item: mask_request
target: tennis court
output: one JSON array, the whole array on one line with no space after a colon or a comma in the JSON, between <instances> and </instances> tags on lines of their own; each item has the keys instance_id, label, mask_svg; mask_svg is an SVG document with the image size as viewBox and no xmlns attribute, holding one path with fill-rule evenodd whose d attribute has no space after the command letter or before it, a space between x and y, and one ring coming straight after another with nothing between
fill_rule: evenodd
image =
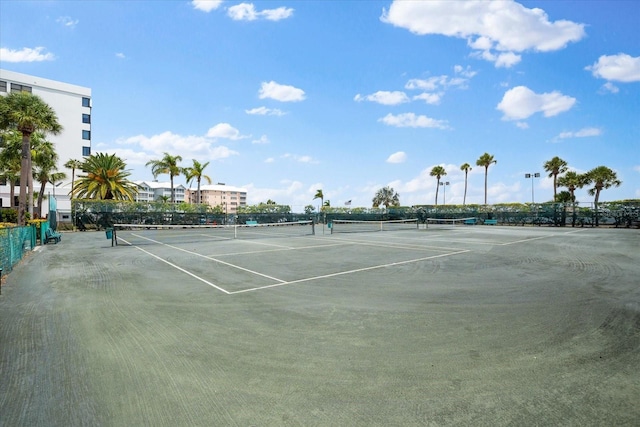
<instances>
[{"instance_id":1,"label":"tennis court","mask_svg":"<svg viewBox=\"0 0 640 427\"><path fill-rule=\"evenodd\" d=\"M640 417L637 398L640 394L640 234L639 230L432 224L428 228L395 226L392 231L347 232L318 225L310 232L306 225L284 231L277 227L236 230L218 227L117 230L118 246L111 246L103 232L67 233L61 244L45 246L16 267L3 288L0 303L0 412L2 425L272 425L276 426L343 425L633 425Z\"/></svg>"}]
</instances>

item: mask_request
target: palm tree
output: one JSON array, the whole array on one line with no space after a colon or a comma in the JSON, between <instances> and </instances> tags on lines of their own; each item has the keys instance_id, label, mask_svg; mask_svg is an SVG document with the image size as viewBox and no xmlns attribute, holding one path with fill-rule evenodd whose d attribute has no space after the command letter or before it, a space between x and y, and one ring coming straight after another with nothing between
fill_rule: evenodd
<instances>
[{"instance_id":1,"label":"palm tree","mask_svg":"<svg viewBox=\"0 0 640 427\"><path fill-rule=\"evenodd\" d=\"M497 163L497 160L494 159L494 156L484 152L476 162L476 166L483 166L485 169L484 192L484 204L487 205L487 187L488 169L491 164Z\"/></svg>"},{"instance_id":2,"label":"palm tree","mask_svg":"<svg viewBox=\"0 0 640 427\"><path fill-rule=\"evenodd\" d=\"M399 195L393 188L387 186L377 191L372 201L373 207L376 208L380 206L380 205L384 205L387 209L391 206L400 206Z\"/></svg>"},{"instance_id":3,"label":"palm tree","mask_svg":"<svg viewBox=\"0 0 640 427\"><path fill-rule=\"evenodd\" d=\"M465 173L465 185L463 201L463 207L466 203L467 185L467 182L468 172L472 170L471 166L467 163L463 163L465 164L461 165L460 170L464 171Z\"/></svg>"},{"instance_id":4,"label":"palm tree","mask_svg":"<svg viewBox=\"0 0 640 427\"><path fill-rule=\"evenodd\" d=\"M193 158L193 164L191 167L187 167L182 170L185 175L187 180L187 184L190 184L193 179L196 179L197 185L197 199L196 203L199 204L201 203L201 180L203 179L209 184L213 183L212 182L211 178L207 175L204 174L204 169L208 166L210 162L202 164Z\"/></svg>"},{"instance_id":5,"label":"palm tree","mask_svg":"<svg viewBox=\"0 0 640 427\"><path fill-rule=\"evenodd\" d=\"M430 173L430 176L435 176L437 179L437 183L435 200L435 204L437 207L438 201L438 195L440 183L440 179L442 176L446 176L447 174L443 166L438 165L433 167Z\"/></svg>"},{"instance_id":6,"label":"palm tree","mask_svg":"<svg viewBox=\"0 0 640 427\"><path fill-rule=\"evenodd\" d=\"M113 199L118 200L128 200L133 201L134 197L138 190L136 185L127 179L131 172L125 171L126 165L123 160L118 157L114 154L97 153L88 157L82 164L81 168L86 175L79 175L72 189L72 197L92 199L109 200Z\"/></svg>"},{"instance_id":7,"label":"palm tree","mask_svg":"<svg viewBox=\"0 0 640 427\"><path fill-rule=\"evenodd\" d=\"M321 207L325 206L324 205L324 197L322 189L318 189L316 192L315 196L314 196L313 200L320 198L321 200ZM322 211L322 208L321 209Z\"/></svg>"},{"instance_id":8,"label":"palm tree","mask_svg":"<svg viewBox=\"0 0 640 427\"><path fill-rule=\"evenodd\" d=\"M598 166L585 174L585 185L593 185L595 186L587 191L589 195L595 196L594 203L596 218L596 226L598 226L598 206L600 193L603 189L607 189L613 187L619 187L622 182L617 179L617 174L611 169L605 166Z\"/></svg>"},{"instance_id":9,"label":"palm tree","mask_svg":"<svg viewBox=\"0 0 640 427\"><path fill-rule=\"evenodd\" d=\"M10 195L9 206L11 208L15 206L15 185L19 180L21 169L21 160L20 156L21 144L21 135L16 131L9 131L0 133L0 137L2 140L2 148L0 152L0 177L6 180L9 186Z\"/></svg>"},{"instance_id":10,"label":"palm tree","mask_svg":"<svg viewBox=\"0 0 640 427\"><path fill-rule=\"evenodd\" d=\"M557 181L557 187L567 187L569 194L569 199L572 204L572 226L575 226L576 217L575 198L575 190L578 188L582 188L586 183L586 179L585 175L579 174L574 171L568 171L564 175L559 177ZM559 193L556 197L558 198L560 195Z\"/></svg>"},{"instance_id":11,"label":"palm tree","mask_svg":"<svg viewBox=\"0 0 640 427\"><path fill-rule=\"evenodd\" d=\"M0 97L0 129L15 129L22 134L20 187L18 217L18 225L25 225L25 213L27 205L27 186L32 178L31 151L31 137L33 133L38 131L56 134L60 133L62 129L54 110L39 97L27 92L12 92L7 95Z\"/></svg>"},{"instance_id":12,"label":"palm tree","mask_svg":"<svg viewBox=\"0 0 640 427\"><path fill-rule=\"evenodd\" d=\"M179 155L173 156L165 152L163 158L158 160L151 160L145 164L147 166L151 166L154 178L161 174L168 174L170 177L171 199L171 204L175 203L174 184L174 177L179 176L182 170L178 165L178 162L182 161L182 157Z\"/></svg>"},{"instance_id":13,"label":"palm tree","mask_svg":"<svg viewBox=\"0 0 640 427\"><path fill-rule=\"evenodd\" d=\"M545 171L549 173L548 176L549 178L553 177L554 197L555 202L557 195L557 181L558 175L565 173L567 170L567 162L557 156L555 156L550 160L544 163L543 168L544 166Z\"/></svg>"},{"instance_id":14,"label":"palm tree","mask_svg":"<svg viewBox=\"0 0 640 427\"><path fill-rule=\"evenodd\" d=\"M35 166L33 174L35 178L40 184L40 189L38 195L38 208L37 213L38 217L42 217L42 206L46 184L50 182L53 183L65 178L65 174L61 172L57 172L57 166L58 156L52 143L48 141L42 140L37 145L33 145L32 159Z\"/></svg>"},{"instance_id":15,"label":"palm tree","mask_svg":"<svg viewBox=\"0 0 640 427\"><path fill-rule=\"evenodd\" d=\"M79 160L73 159L69 159L64 165L64 167L72 170L72 183L71 188L73 189L75 181L75 171L76 169L80 169L83 163Z\"/></svg>"}]
</instances>

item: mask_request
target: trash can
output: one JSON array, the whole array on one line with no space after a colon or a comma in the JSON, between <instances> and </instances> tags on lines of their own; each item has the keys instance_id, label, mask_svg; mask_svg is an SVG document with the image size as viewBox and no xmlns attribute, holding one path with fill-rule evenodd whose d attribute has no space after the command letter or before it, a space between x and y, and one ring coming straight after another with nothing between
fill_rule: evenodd
<instances>
[{"instance_id":1,"label":"trash can","mask_svg":"<svg viewBox=\"0 0 640 427\"><path fill-rule=\"evenodd\" d=\"M113 238L113 228L105 228L106 238L110 240Z\"/></svg>"}]
</instances>

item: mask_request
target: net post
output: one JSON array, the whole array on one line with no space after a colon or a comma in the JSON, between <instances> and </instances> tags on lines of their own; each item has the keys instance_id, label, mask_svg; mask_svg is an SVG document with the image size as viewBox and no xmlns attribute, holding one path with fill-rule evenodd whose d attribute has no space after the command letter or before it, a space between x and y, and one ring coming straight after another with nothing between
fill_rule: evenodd
<instances>
[{"instance_id":1,"label":"net post","mask_svg":"<svg viewBox=\"0 0 640 427\"><path fill-rule=\"evenodd\" d=\"M236 224L234 224L234 239L237 239L237 231L238 225Z\"/></svg>"},{"instance_id":2,"label":"net post","mask_svg":"<svg viewBox=\"0 0 640 427\"><path fill-rule=\"evenodd\" d=\"M315 235L315 224L313 220L314 219L311 219L312 235Z\"/></svg>"}]
</instances>

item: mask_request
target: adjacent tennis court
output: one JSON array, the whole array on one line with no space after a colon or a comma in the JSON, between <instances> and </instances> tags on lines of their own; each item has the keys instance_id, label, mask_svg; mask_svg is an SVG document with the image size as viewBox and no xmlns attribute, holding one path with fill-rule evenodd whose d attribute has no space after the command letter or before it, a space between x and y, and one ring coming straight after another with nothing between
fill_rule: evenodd
<instances>
[{"instance_id":1,"label":"adjacent tennis court","mask_svg":"<svg viewBox=\"0 0 640 427\"><path fill-rule=\"evenodd\" d=\"M640 416L637 398L640 393L640 232L634 230L474 225L460 224L335 224L308 229L307 224L264 227L179 227L118 229L116 247L100 232L65 234L61 244L44 246L12 271L0 297L0 411L4 425L377 425L632 425Z\"/></svg>"}]
</instances>

